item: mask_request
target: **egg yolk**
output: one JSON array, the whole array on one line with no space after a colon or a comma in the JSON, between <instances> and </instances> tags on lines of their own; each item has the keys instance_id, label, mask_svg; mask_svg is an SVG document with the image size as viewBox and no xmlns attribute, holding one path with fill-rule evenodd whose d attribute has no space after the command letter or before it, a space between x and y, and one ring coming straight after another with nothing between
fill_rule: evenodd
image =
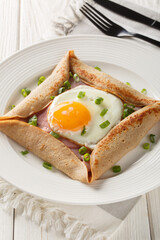
<instances>
[{"instance_id":1,"label":"egg yolk","mask_svg":"<svg viewBox=\"0 0 160 240\"><path fill-rule=\"evenodd\" d=\"M58 105L53 109L52 120L51 119L52 124L58 126L58 128L68 130L75 131L79 130L83 128L83 126L87 125L90 120L91 120L91 116L89 110L82 104L78 102L64 102Z\"/></svg>"}]
</instances>

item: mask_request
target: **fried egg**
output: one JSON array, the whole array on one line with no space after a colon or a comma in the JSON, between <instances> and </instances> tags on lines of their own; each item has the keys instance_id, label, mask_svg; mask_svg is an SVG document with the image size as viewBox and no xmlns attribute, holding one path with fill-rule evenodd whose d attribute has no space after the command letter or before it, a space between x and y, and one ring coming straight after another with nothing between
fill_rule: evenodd
<instances>
[{"instance_id":1,"label":"fried egg","mask_svg":"<svg viewBox=\"0 0 160 240\"><path fill-rule=\"evenodd\" d=\"M55 97L52 103L49 108L47 117L49 125L52 130L60 135L77 143L80 145L84 145L89 148L93 150L96 145L110 130L115 125L120 122L122 116L123 110L123 104L121 100L113 95L105 92L85 85L81 85L65 92ZM97 101L100 97L101 101Z\"/></svg>"}]
</instances>

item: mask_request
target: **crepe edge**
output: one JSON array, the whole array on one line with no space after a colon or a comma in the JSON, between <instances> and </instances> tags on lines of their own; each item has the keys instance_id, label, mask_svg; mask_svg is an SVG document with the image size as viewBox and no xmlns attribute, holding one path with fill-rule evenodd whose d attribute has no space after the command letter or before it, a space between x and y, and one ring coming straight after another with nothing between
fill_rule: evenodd
<instances>
[{"instance_id":1,"label":"crepe edge","mask_svg":"<svg viewBox=\"0 0 160 240\"><path fill-rule=\"evenodd\" d=\"M88 183L88 171L86 165L62 142L52 136L41 129L37 127L28 124L13 117L0 117L0 131L28 150L33 153L37 156L41 158L41 159L50 163L56 168L64 173L74 180L78 180L85 183ZM55 154L54 161L51 160L49 156ZM74 171L69 172L72 167ZM38 141L38 145L35 144L36 141ZM43 143L41 145L39 141ZM62 161L59 164L58 161ZM39 135L39 140L37 139ZM45 150L48 149L48 152ZM67 158L67 161L64 159Z\"/></svg>"},{"instance_id":2,"label":"crepe edge","mask_svg":"<svg viewBox=\"0 0 160 240\"><path fill-rule=\"evenodd\" d=\"M91 182L99 178L102 174L108 170L116 163L125 155L134 148L138 146L138 145L142 139L147 133L160 119L160 102L158 102L147 106L133 113L123 120L110 131L96 146L91 155L91 167L92 177ZM104 160L105 157L103 156L106 152L107 157L108 158ZM127 139L130 134L131 138ZM137 140L131 142L131 139L133 140ZM137 136L135 139L135 135ZM133 138L134 133L134 139Z\"/></svg>"},{"instance_id":3,"label":"crepe edge","mask_svg":"<svg viewBox=\"0 0 160 240\"><path fill-rule=\"evenodd\" d=\"M70 67L73 73L77 73L84 83L90 86L98 89L112 94L118 97L124 102L128 103L129 104L133 104L136 106L141 107L152 104L156 102L160 101L160 100L156 100L146 96L146 95L141 93L133 88L128 86L124 83L116 79L111 76L96 69L86 64L79 60L77 56L75 55L74 51L70 51L69 55L70 59Z\"/></svg>"}]
</instances>

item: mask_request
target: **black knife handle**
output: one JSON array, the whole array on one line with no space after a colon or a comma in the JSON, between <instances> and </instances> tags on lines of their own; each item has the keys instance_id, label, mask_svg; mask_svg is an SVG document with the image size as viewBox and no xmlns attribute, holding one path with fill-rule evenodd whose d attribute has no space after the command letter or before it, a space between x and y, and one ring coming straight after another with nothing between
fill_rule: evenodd
<instances>
[{"instance_id":1,"label":"black knife handle","mask_svg":"<svg viewBox=\"0 0 160 240\"><path fill-rule=\"evenodd\" d=\"M160 22L156 21L155 20L145 16L135 11L121 5L116 3L109 0L94 0L94 1L107 9L111 10L111 11L129 19L142 23L146 25L157 29L160 30Z\"/></svg>"},{"instance_id":2,"label":"black knife handle","mask_svg":"<svg viewBox=\"0 0 160 240\"><path fill-rule=\"evenodd\" d=\"M133 36L137 38L141 39L153 44L154 45L160 47L160 42L156 40L150 38L139 34L134 34Z\"/></svg>"}]
</instances>

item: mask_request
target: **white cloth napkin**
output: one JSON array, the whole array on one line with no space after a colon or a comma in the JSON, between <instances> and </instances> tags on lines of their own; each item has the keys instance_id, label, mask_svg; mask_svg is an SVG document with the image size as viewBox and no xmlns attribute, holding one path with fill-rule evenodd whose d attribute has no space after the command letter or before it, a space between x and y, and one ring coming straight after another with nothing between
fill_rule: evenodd
<instances>
[{"instance_id":1,"label":"white cloth napkin","mask_svg":"<svg viewBox=\"0 0 160 240\"><path fill-rule=\"evenodd\" d=\"M59 35L67 35L73 31L72 35L73 34L87 33L90 34L102 34L94 25L85 18L79 10L80 8L86 0L82 0L78 1L74 0L69 1L65 1L60 11L53 11L53 24L55 33ZM95 4L93 0L87 0L91 5L95 5L96 9L103 13L112 20L128 30L129 31L138 33L155 39L160 41L160 31L137 22L132 20L127 19L113 12L102 7L97 4ZM155 20L160 21L160 0L134 0L136 1L128 0L113 0L113 1L122 5L138 12ZM75 27L79 23L80 23L76 29ZM103 0L106 1L108 0Z\"/></svg>"},{"instance_id":2,"label":"white cloth napkin","mask_svg":"<svg viewBox=\"0 0 160 240\"><path fill-rule=\"evenodd\" d=\"M3 203L6 209L13 207L17 209L17 212L26 216L44 227L49 228L54 226L57 232L62 231L65 236L57 239L92 240L108 240L114 233L141 197L119 203L97 206L73 206L51 203L37 198L22 192L4 181L0 178L0 202ZM56 37L60 35L73 34L103 34L86 19L82 15L79 11L80 6L83 4L84 0L77 1L75 0L59 0L57 1L51 1L50 5L53 9L53 14L51 26L45 33L42 38L46 39ZM144 25L124 18L99 6L98 7L101 12L105 13L114 21L125 27L130 31L141 33L154 38L160 41L160 31L148 27ZM147 16L160 21L160 0L137 0L133 1L119 0L114 1L137 11ZM43 0L40 7L41 11L45 11L47 17L47 8ZM95 3L91 0L87 0L92 4Z\"/></svg>"}]
</instances>

